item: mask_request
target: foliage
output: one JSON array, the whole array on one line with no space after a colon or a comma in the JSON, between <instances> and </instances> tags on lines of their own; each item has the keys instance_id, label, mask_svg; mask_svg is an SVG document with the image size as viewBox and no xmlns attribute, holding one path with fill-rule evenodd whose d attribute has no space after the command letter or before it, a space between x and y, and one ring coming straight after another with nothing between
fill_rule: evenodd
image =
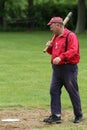
<instances>
[{"instance_id":1,"label":"foliage","mask_svg":"<svg viewBox=\"0 0 87 130\"><path fill-rule=\"evenodd\" d=\"M51 18L51 17L56 16L60 16L64 19L69 12L72 11L73 13L73 18L71 18L71 21L70 19L69 24L67 24L69 28L73 30L75 29L76 21L77 14L76 13L77 9L76 5L71 6L73 5L64 4L66 5L60 4L59 3L57 4L55 3L54 5L51 1L50 3L48 2L49 3L37 4L32 7L32 10L30 7L29 9L27 5L26 8L23 12L23 10L21 11L23 15L24 12L25 17L24 17L25 19L29 18L34 20L32 21L30 20L32 25L33 23L34 25L34 29L37 29L44 30L49 28L46 26L48 22ZM27 23L20 24L22 23L18 24L16 21L16 23L11 23L10 26L11 24L13 28L14 26L12 25L14 24L16 28L16 26L20 27L19 26L22 28L24 26L30 28L29 27L29 23L25 24ZM14 18L18 18L17 17L22 19L21 22L23 19L22 15L19 16L20 12L20 8L19 10L19 14L18 12L16 16L16 12L13 16L9 14L12 19L14 15ZM10 10L8 11L11 12L12 15L12 11ZM65 10L62 9L65 8ZM24 25L22 26L20 25Z\"/></svg>"},{"instance_id":2,"label":"foliage","mask_svg":"<svg viewBox=\"0 0 87 130\"><path fill-rule=\"evenodd\" d=\"M14 0L10 0L8 1L7 1L5 5L6 11L6 16L7 18L11 17L9 18L14 18L25 17L24 11L26 3L27 2L25 2L22 0L18 1L20 0L15 0L15 2L12 1Z\"/></svg>"},{"instance_id":3,"label":"foliage","mask_svg":"<svg viewBox=\"0 0 87 130\"><path fill-rule=\"evenodd\" d=\"M35 5L36 4L41 3L45 3L49 2L58 3L64 4L68 2L70 4L76 4L77 2L77 0L71 0L73 1L65 0L43 0L45 1L41 0L36 1L38 0L34 0Z\"/></svg>"},{"instance_id":4,"label":"foliage","mask_svg":"<svg viewBox=\"0 0 87 130\"><path fill-rule=\"evenodd\" d=\"M28 4L28 0L15 0L15 2L12 0L4 0L5 2L5 10L3 10L0 12L0 16L4 16L5 15L6 20L7 30L11 29L12 30L16 29L23 30L28 28L28 29L32 27L32 28L36 29L45 30L49 28L46 26L51 17L56 16L60 16L64 19L68 13L68 12L72 11L73 13L73 15L70 21L69 20L69 24L65 25L68 27L72 30L74 30L77 22L77 0L72 1L64 0L43 0L45 1L39 0L34 0L34 6L32 7L31 8ZM87 20L86 18L86 22L87 24ZM1 27L2 29L2 26Z\"/></svg>"}]
</instances>

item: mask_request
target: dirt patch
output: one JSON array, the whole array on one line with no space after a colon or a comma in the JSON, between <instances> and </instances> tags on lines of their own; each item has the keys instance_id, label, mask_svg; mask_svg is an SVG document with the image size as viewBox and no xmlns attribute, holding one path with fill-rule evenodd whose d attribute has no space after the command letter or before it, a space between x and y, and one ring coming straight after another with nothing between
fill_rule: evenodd
<instances>
[{"instance_id":1,"label":"dirt patch","mask_svg":"<svg viewBox=\"0 0 87 130\"><path fill-rule=\"evenodd\" d=\"M49 110L45 109L46 110L38 109L35 109L31 110L0 110L0 125L0 130L37 130L39 128L43 128L51 126L46 124L43 121L43 119L50 115L50 114ZM58 125L65 126L73 126L74 124L72 122L73 117L74 119L73 114L71 111L63 111L62 114L62 120L63 120L61 124ZM1 120L3 119L7 119L5 118L9 118L16 119L14 118L21 120L18 122L2 122ZM87 115L84 115L84 119L85 119L84 121L80 123L80 126L87 126ZM77 126L78 128L78 125Z\"/></svg>"}]
</instances>

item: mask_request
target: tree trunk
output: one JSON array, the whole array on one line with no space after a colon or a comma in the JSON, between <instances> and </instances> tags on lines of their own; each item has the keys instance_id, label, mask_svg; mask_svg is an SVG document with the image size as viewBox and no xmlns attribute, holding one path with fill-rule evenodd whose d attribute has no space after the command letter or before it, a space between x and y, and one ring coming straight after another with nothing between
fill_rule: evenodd
<instances>
[{"instance_id":1,"label":"tree trunk","mask_svg":"<svg viewBox=\"0 0 87 130\"><path fill-rule=\"evenodd\" d=\"M84 32L86 30L85 25L86 27L86 13L85 0L78 0L78 15L76 28L75 32L78 33Z\"/></svg>"},{"instance_id":2,"label":"tree trunk","mask_svg":"<svg viewBox=\"0 0 87 130\"><path fill-rule=\"evenodd\" d=\"M6 30L6 25L5 12L5 0L3 0L2 2L1 0L0 7L0 26L3 27L3 30Z\"/></svg>"},{"instance_id":3,"label":"tree trunk","mask_svg":"<svg viewBox=\"0 0 87 130\"><path fill-rule=\"evenodd\" d=\"M28 0L28 4L29 6L33 6L33 0Z\"/></svg>"},{"instance_id":4,"label":"tree trunk","mask_svg":"<svg viewBox=\"0 0 87 130\"><path fill-rule=\"evenodd\" d=\"M34 27L34 0L28 0L28 17L30 20L28 25L30 30L32 30Z\"/></svg>"}]
</instances>

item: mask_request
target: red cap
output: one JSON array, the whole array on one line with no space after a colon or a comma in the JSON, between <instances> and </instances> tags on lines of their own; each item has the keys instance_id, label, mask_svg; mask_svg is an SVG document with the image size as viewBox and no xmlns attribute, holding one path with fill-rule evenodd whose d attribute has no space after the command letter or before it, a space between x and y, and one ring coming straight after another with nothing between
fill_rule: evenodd
<instances>
[{"instance_id":1,"label":"red cap","mask_svg":"<svg viewBox=\"0 0 87 130\"><path fill-rule=\"evenodd\" d=\"M51 19L47 25L51 25L53 23L62 23L63 25L63 19L60 17L55 17L51 18Z\"/></svg>"}]
</instances>

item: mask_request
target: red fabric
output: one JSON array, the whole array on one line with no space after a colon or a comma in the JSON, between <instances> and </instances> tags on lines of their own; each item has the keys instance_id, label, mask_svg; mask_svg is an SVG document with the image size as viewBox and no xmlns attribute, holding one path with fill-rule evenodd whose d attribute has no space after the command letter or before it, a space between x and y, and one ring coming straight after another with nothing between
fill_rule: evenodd
<instances>
[{"instance_id":1,"label":"red fabric","mask_svg":"<svg viewBox=\"0 0 87 130\"><path fill-rule=\"evenodd\" d=\"M66 27L64 30L64 33L60 36L56 36L56 34L52 44L53 46L47 49L47 52L52 55L51 59L51 63L53 63L53 59L57 57L60 57L61 58L61 62L57 65L59 65L67 63L75 64L79 63L80 59L79 46L79 42L77 36L72 32L69 34L68 39L68 45L66 53L65 51L65 47L66 37L69 31Z\"/></svg>"}]
</instances>

